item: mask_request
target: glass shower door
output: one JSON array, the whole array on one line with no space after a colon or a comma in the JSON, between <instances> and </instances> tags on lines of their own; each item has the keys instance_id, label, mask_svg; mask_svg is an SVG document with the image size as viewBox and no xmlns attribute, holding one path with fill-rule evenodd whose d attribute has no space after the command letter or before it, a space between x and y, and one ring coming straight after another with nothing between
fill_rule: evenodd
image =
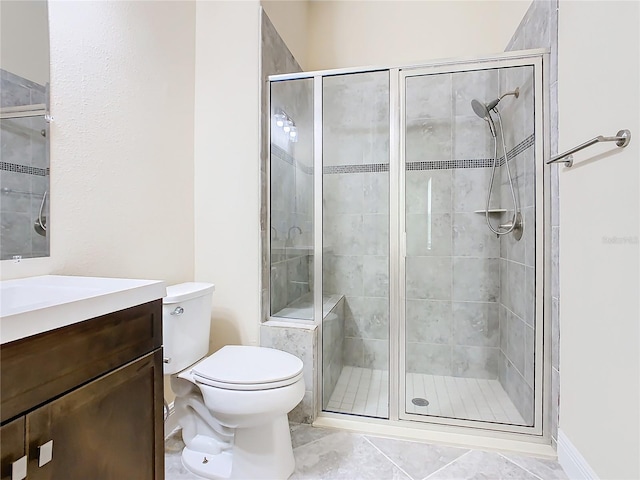
<instances>
[{"instance_id":1,"label":"glass shower door","mask_svg":"<svg viewBox=\"0 0 640 480\"><path fill-rule=\"evenodd\" d=\"M404 265L404 380L404 405L400 405L401 416L413 419L438 417L525 426L534 425L535 266L534 153L534 78L532 65L436 73L406 74L402 77L401 113L404 124L403 152L404 180L404 227L406 234ZM508 233L510 222L519 224ZM487 199L490 185L492 189L489 205ZM522 223L523 227L519 240L517 232ZM487 222L500 234L492 233Z\"/></svg>"},{"instance_id":2,"label":"glass shower door","mask_svg":"<svg viewBox=\"0 0 640 480\"><path fill-rule=\"evenodd\" d=\"M327 313L323 319L322 351L323 365L323 410L384 418L389 416L389 146L389 71L354 74L329 76L322 78L323 188L322 194L323 214L323 300Z\"/></svg>"}]
</instances>

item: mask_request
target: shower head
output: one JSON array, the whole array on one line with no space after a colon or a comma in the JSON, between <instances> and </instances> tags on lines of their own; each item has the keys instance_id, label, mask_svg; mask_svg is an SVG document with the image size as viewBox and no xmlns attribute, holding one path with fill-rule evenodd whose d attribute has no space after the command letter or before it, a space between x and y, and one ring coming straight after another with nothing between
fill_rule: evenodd
<instances>
[{"instance_id":1,"label":"shower head","mask_svg":"<svg viewBox=\"0 0 640 480\"><path fill-rule=\"evenodd\" d=\"M472 108L476 115L481 118L487 120L489 117L489 110L485 104L476 99L472 99L471 104Z\"/></svg>"},{"instance_id":2,"label":"shower head","mask_svg":"<svg viewBox=\"0 0 640 480\"><path fill-rule=\"evenodd\" d=\"M503 94L499 97L486 104L474 98L471 102L471 106L475 114L479 117L487 121L489 125L491 133L494 138L496 137L496 132L494 123L490 114L490 111L494 109L501 100L503 98L508 95L512 95L518 98L519 96L519 86L514 91L508 92Z\"/></svg>"},{"instance_id":3,"label":"shower head","mask_svg":"<svg viewBox=\"0 0 640 480\"><path fill-rule=\"evenodd\" d=\"M491 117L488 105L485 104L474 98L471 102L472 109L473 109L477 116L487 121L489 125L490 131L493 137L496 138L496 131L494 123Z\"/></svg>"}]
</instances>

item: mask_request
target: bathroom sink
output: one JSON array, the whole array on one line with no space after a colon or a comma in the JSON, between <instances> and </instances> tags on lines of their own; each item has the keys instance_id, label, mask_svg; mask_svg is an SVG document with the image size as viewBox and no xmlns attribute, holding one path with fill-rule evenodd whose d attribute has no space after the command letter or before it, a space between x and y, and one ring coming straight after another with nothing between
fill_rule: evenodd
<instances>
[{"instance_id":1,"label":"bathroom sink","mask_svg":"<svg viewBox=\"0 0 640 480\"><path fill-rule=\"evenodd\" d=\"M167 294L164 282L151 280L48 275L0 282L0 344L2 344L120 310L161 298Z\"/></svg>"}]
</instances>

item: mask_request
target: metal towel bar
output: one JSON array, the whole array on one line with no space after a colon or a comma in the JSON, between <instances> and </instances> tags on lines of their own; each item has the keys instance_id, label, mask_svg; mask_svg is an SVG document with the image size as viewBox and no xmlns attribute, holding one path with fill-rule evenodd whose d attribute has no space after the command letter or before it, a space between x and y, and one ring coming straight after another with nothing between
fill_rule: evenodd
<instances>
[{"instance_id":1,"label":"metal towel bar","mask_svg":"<svg viewBox=\"0 0 640 480\"><path fill-rule=\"evenodd\" d=\"M598 136L561 154L555 156L545 163L549 164L563 162L564 162L566 167L571 167L573 164L573 159L572 154L577 152L585 148L600 142L606 142L615 141L618 147L626 147L629 143L631 139L631 133L628 129L617 131L616 136L610 137Z\"/></svg>"},{"instance_id":2,"label":"metal towel bar","mask_svg":"<svg viewBox=\"0 0 640 480\"><path fill-rule=\"evenodd\" d=\"M44 104L34 104L32 105L25 105L10 107L4 107L0 108L0 119L12 119L28 117L44 116L47 122L51 122L51 117Z\"/></svg>"}]
</instances>

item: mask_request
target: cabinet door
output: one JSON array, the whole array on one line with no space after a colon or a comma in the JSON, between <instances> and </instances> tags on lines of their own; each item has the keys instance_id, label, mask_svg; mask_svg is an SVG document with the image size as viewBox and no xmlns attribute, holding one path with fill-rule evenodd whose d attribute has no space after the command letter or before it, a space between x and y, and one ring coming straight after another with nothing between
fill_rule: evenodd
<instances>
[{"instance_id":1,"label":"cabinet door","mask_svg":"<svg viewBox=\"0 0 640 480\"><path fill-rule=\"evenodd\" d=\"M16 419L0 427L0 480L11 480L15 462L25 456L25 416Z\"/></svg>"},{"instance_id":2,"label":"cabinet door","mask_svg":"<svg viewBox=\"0 0 640 480\"><path fill-rule=\"evenodd\" d=\"M145 356L91 382L41 407L27 415L27 442L29 454L28 480L121 480L125 479L154 480L164 479L163 428L162 350L157 350ZM51 460L44 463L48 458L47 450L53 440Z\"/></svg>"}]
</instances>

